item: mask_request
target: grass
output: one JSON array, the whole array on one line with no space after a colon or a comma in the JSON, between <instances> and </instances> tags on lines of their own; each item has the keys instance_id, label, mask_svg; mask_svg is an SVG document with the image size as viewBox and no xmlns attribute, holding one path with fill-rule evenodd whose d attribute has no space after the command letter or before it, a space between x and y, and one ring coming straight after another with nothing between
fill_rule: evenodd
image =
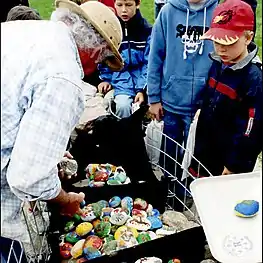
<instances>
[{"instance_id":1,"label":"grass","mask_svg":"<svg viewBox=\"0 0 263 263\"><path fill-rule=\"evenodd\" d=\"M41 17L45 19L49 19L51 14L52 10L54 10L54 0L29 0L32 7L36 8L40 13ZM262 0L258 0L257 15L257 29L255 41L259 48L259 55L262 59ZM154 0L142 0L141 6L140 8L143 15L152 25L154 22Z\"/></svg>"}]
</instances>

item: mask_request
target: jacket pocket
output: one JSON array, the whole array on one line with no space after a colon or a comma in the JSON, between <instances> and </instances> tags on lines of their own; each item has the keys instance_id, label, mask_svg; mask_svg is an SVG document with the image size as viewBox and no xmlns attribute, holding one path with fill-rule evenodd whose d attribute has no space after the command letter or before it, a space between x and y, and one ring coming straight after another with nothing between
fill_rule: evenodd
<instances>
[{"instance_id":1,"label":"jacket pocket","mask_svg":"<svg viewBox=\"0 0 263 263\"><path fill-rule=\"evenodd\" d=\"M206 81L205 77L195 77L195 78L187 76L178 76L176 73L169 78L169 80L166 85L162 88L161 93L162 91L162 99L164 102L177 108L183 107L186 108L190 108L191 106L196 104L201 98L201 93L204 87L205 87Z\"/></svg>"}]
</instances>

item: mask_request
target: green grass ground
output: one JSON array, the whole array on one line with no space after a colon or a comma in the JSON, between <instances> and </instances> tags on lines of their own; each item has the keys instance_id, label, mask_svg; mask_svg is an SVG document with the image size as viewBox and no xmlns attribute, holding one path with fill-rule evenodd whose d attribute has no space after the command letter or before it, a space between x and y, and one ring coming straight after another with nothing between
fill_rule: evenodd
<instances>
[{"instance_id":1,"label":"green grass ground","mask_svg":"<svg viewBox=\"0 0 263 263\"><path fill-rule=\"evenodd\" d=\"M31 5L39 11L41 15L44 19L49 19L51 13L54 8L54 0L30 0ZM262 0L258 0L257 17L257 24L256 43L259 47L259 55L262 59ZM144 16L149 22L153 24L154 22L154 0L142 0L141 7L141 11Z\"/></svg>"}]
</instances>

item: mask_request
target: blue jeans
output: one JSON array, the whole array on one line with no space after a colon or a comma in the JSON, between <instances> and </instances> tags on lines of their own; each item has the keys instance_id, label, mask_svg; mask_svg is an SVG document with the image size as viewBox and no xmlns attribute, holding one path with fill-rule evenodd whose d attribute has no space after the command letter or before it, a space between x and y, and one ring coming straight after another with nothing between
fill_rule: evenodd
<instances>
[{"instance_id":1,"label":"blue jeans","mask_svg":"<svg viewBox=\"0 0 263 263\"><path fill-rule=\"evenodd\" d=\"M126 95L122 94L115 96L114 102L116 103L116 115L121 118L129 117L131 115L132 105L132 104L134 100L131 96Z\"/></svg>"},{"instance_id":2,"label":"blue jeans","mask_svg":"<svg viewBox=\"0 0 263 263\"><path fill-rule=\"evenodd\" d=\"M165 111L163 119L164 123L164 128L163 133L171 138L177 142L181 145L185 147L186 145L188 135L190 127L192 120L192 116L188 115L180 115ZM177 146L177 144L167 138L163 136L161 149L181 164L183 159L184 152L180 146ZM182 170L179 165L175 163L175 162L165 155L161 153L160 158L159 164L168 172L165 172L165 176L169 176L169 173L177 177L180 182L181 179ZM173 190L179 195L185 193L178 183L175 183L176 189Z\"/></svg>"},{"instance_id":3,"label":"blue jeans","mask_svg":"<svg viewBox=\"0 0 263 263\"><path fill-rule=\"evenodd\" d=\"M155 6L155 10L154 15L155 13L155 20L157 18L159 13L161 9L165 4L163 3L155 3L154 6Z\"/></svg>"}]
</instances>

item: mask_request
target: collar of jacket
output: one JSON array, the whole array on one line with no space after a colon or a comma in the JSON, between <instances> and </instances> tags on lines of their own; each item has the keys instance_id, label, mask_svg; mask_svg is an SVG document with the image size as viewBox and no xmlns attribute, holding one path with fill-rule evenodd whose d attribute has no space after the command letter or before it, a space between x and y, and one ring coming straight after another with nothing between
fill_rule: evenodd
<instances>
[{"instance_id":1,"label":"collar of jacket","mask_svg":"<svg viewBox=\"0 0 263 263\"><path fill-rule=\"evenodd\" d=\"M257 57L258 48L255 43L251 42L249 46L248 47L249 52L247 56L243 59L237 63L230 67L229 68L233 70L238 70L243 68L251 62L254 63L258 63L262 64L262 63L258 56ZM214 52L213 52L209 54L209 57L213 60L222 63L222 62L219 56Z\"/></svg>"},{"instance_id":2,"label":"collar of jacket","mask_svg":"<svg viewBox=\"0 0 263 263\"><path fill-rule=\"evenodd\" d=\"M138 35L138 29L142 30L141 26L145 24L145 19L143 18L139 9L137 9L136 13L128 22L124 22L123 20L118 17L119 20L121 24L123 31L125 27L126 26L129 31L133 31L136 32L136 30ZM149 25L148 27L150 27Z\"/></svg>"}]
</instances>

